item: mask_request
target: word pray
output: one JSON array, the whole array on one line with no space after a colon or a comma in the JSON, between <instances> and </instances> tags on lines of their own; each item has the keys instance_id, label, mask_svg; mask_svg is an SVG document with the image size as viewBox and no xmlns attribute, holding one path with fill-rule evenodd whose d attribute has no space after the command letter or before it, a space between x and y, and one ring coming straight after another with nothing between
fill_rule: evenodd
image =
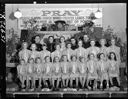
<instances>
[{"instance_id":1,"label":"word pray","mask_svg":"<svg viewBox=\"0 0 128 99\"><path fill-rule=\"evenodd\" d=\"M79 13L82 11L78 10L74 10L68 11L69 10L61 11L58 10L52 11L47 10L43 11L42 9L43 14L42 12L42 16L79 16Z\"/></svg>"}]
</instances>

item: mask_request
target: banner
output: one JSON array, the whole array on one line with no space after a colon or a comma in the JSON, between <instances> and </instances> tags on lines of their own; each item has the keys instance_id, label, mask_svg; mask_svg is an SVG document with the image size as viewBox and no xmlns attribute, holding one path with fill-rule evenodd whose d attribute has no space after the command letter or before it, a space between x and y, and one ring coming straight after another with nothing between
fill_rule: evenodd
<instances>
[{"instance_id":1,"label":"banner","mask_svg":"<svg viewBox=\"0 0 128 99\"><path fill-rule=\"evenodd\" d=\"M20 18L18 22L19 22L19 29L26 29L29 25L34 24L34 26L38 25L39 29L43 24L54 24L55 21L60 20L64 20L67 24L72 25L78 26L83 24L85 20L89 20L89 17L92 12L92 8L37 8L39 9L35 8L31 8L29 9L24 8L20 9L20 10L22 14L22 17ZM95 26L99 26L102 27L102 18L98 19L95 19L94 24L95 22ZM93 9L94 14L97 10L97 8L93 8ZM100 7L100 11L102 12L102 10Z\"/></svg>"}]
</instances>

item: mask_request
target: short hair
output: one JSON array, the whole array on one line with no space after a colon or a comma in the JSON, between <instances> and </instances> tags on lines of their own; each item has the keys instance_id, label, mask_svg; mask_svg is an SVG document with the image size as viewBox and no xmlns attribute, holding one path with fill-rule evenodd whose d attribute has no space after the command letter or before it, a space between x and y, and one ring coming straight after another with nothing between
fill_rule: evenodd
<instances>
[{"instance_id":1,"label":"short hair","mask_svg":"<svg viewBox=\"0 0 128 99\"><path fill-rule=\"evenodd\" d=\"M48 39L49 41L50 37L52 37L54 41L54 36L49 36Z\"/></svg>"},{"instance_id":2,"label":"short hair","mask_svg":"<svg viewBox=\"0 0 128 99\"><path fill-rule=\"evenodd\" d=\"M61 40L61 38L64 38L65 41L65 37L63 36L61 36L59 40Z\"/></svg>"},{"instance_id":3,"label":"short hair","mask_svg":"<svg viewBox=\"0 0 128 99\"><path fill-rule=\"evenodd\" d=\"M34 58L29 58L28 61L29 64L32 59L34 63Z\"/></svg>"},{"instance_id":4,"label":"short hair","mask_svg":"<svg viewBox=\"0 0 128 99\"><path fill-rule=\"evenodd\" d=\"M79 58L80 63L82 59L83 59L85 58L81 56Z\"/></svg>"},{"instance_id":5,"label":"short hair","mask_svg":"<svg viewBox=\"0 0 128 99\"><path fill-rule=\"evenodd\" d=\"M68 62L68 60L67 55L62 55L61 60L62 61L64 61L64 56L66 56Z\"/></svg>"},{"instance_id":6,"label":"short hair","mask_svg":"<svg viewBox=\"0 0 128 99\"><path fill-rule=\"evenodd\" d=\"M96 56L100 59L102 59L99 57L103 54L105 58L105 54L104 53L100 53Z\"/></svg>"},{"instance_id":7,"label":"short hair","mask_svg":"<svg viewBox=\"0 0 128 99\"><path fill-rule=\"evenodd\" d=\"M71 57L71 61L72 60L74 56L77 60L77 56L76 55L72 55Z\"/></svg>"},{"instance_id":8,"label":"short hair","mask_svg":"<svg viewBox=\"0 0 128 99\"><path fill-rule=\"evenodd\" d=\"M58 58L60 62L60 60L58 56L55 56L53 60L54 63L55 61L55 59Z\"/></svg>"},{"instance_id":9,"label":"short hair","mask_svg":"<svg viewBox=\"0 0 128 99\"><path fill-rule=\"evenodd\" d=\"M90 60L90 56L93 55L95 57L94 53L90 53L89 55L88 53L88 57Z\"/></svg>"},{"instance_id":10,"label":"short hair","mask_svg":"<svg viewBox=\"0 0 128 99\"><path fill-rule=\"evenodd\" d=\"M40 38L40 35L36 35L35 38L38 37Z\"/></svg>"},{"instance_id":11,"label":"short hair","mask_svg":"<svg viewBox=\"0 0 128 99\"><path fill-rule=\"evenodd\" d=\"M45 56L44 60L45 58L45 62L48 57L49 57L51 63L51 57L49 56Z\"/></svg>"},{"instance_id":12,"label":"short hair","mask_svg":"<svg viewBox=\"0 0 128 99\"><path fill-rule=\"evenodd\" d=\"M26 62L25 61L24 59L20 59L20 63L22 61Z\"/></svg>"},{"instance_id":13,"label":"short hair","mask_svg":"<svg viewBox=\"0 0 128 99\"><path fill-rule=\"evenodd\" d=\"M35 63L37 63L38 58L41 62L41 58L39 57L38 56L35 60Z\"/></svg>"},{"instance_id":14,"label":"short hair","mask_svg":"<svg viewBox=\"0 0 128 99\"><path fill-rule=\"evenodd\" d=\"M114 56L114 60L117 61L117 58L115 52L110 52L108 57L111 61L111 54L115 55Z\"/></svg>"}]
</instances>

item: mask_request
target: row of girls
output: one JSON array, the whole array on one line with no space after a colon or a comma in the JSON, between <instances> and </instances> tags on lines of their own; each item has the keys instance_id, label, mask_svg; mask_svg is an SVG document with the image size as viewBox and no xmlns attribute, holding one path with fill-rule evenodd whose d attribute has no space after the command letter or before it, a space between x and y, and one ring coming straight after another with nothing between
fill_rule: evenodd
<instances>
[{"instance_id":1,"label":"row of girls","mask_svg":"<svg viewBox=\"0 0 128 99\"><path fill-rule=\"evenodd\" d=\"M107 47L105 45L105 39L101 39L100 42L101 46L100 48L95 46L95 40L91 40L90 43L91 46L87 48L86 49L82 47L82 40L78 41L78 48L74 50L71 49L71 43L67 43L65 47L60 44L56 44L55 51L51 52L47 50L47 46L45 44L41 47L43 47L43 51L38 52L37 50L36 52L36 45L34 44L31 45L31 50L27 50L27 44L25 41L23 44L22 49L19 53L20 61L21 59L20 64L17 68L18 72L18 75L22 84L22 88L24 88L25 87L34 89L36 80L39 80L38 88L42 88L42 81L44 86L48 86L50 88L58 88L61 81L63 87L68 87L73 88L73 81L75 81L75 86L77 89L80 81L82 88L85 88L85 86L89 89L96 89L97 87L97 82L99 79L100 83L100 88L103 88L103 81L106 80L106 88L110 87L110 85L114 85L113 83L113 79L116 79L119 87L120 83L119 76L120 56L120 48L115 45L115 41L113 38L111 41L111 46ZM94 81L92 86L90 88L90 82L91 82ZM26 87L25 85L25 79L26 81ZM30 83L30 79L31 81L33 83ZM48 81L49 83L46 82Z\"/></svg>"}]
</instances>

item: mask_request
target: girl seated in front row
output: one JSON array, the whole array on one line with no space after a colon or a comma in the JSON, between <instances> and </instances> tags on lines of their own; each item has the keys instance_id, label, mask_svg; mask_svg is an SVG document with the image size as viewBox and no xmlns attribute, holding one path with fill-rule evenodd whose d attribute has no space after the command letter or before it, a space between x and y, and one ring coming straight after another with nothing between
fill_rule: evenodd
<instances>
[{"instance_id":1,"label":"girl seated in front row","mask_svg":"<svg viewBox=\"0 0 128 99\"><path fill-rule=\"evenodd\" d=\"M35 88L36 86L36 80L38 80L39 81L38 86L38 88L41 88L41 82L42 78L41 80L42 70L42 62L40 57L37 57L35 60L35 64L34 68L35 74L33 78L34 81L33 81Z\"/></svg>"},{"instance_id":2,"label":"girl seated in front row","mask_svg":"<svg viewBox=\"0 0 128 99\"><path fill-rule=\"evenodd\" d=\"M27 69L27 89L32 88L33 91L34 89L34 84L33 80L34 72L34 60L35 59L31 58L28 60ZM30 82L31 80L31 84Z\"/></svg>"},{"instance_id":3,"label":"girl seated in front row","mask_svg":"<svg viewBox=\"0 0 128 99\"><path fill-rule=\"evenodd\" d=\"M73 85L73 81L75 81L76 86L74 87L78 88L78 68L77 57L78 56L75 55L71 56L70 69L70 86L72 89Z\"/></svg>"},{"instance_id":4,"label":"girl seated in front row","mask_svg":"<svg viewBox=\"0 0 128 99\"><path fill-rule=\"evenodd\" d=\"M88 73L87 82L87 86L89 90L92 88L93 90L97 88L97 84L98 74L98 67L97 62L95 58L95 55L92 53L89 54L89 59L87 63ZM91 88L90 86L89 88L89 84L91 81L91 85L93 80L94 82Z\"/></svg>"},{"instance_id":5,"label":"girl seated in front row","mask_svg":"<svg viewBox=\"0 0 128 99\"><path fill-rule=\"evenodd\" d=\"M116 87L117 86L118 88L120 85L119 72L119 62L117 61L116 54L114 52L110 52L109 57L109 64L108 62L109 66L109 75L110 81L112 86L115 86L113 84L114 84L113 80L115 79L117 83Z\"/></svg>"},{"instance_id":6,"label":"girl seated in front row","mask_svg":"<svg viewBox=\"0 0 128 99\"><path fill-rule=\"evenodd\" d=\"M51 76L52 72L52 65L53 65L51 61L50 62L50 57L48 56L45 57L44 71L43 74L45 75L42 75L43 81L44 86L46 87L50 87L49 83L48 83L49 81L51 85L51 78L52 74Z\"/></svg>"},{"instance_id":7,"label":"girl seated in front row","mask_svg":"<svg viewBox=\"0 0 128 99\"><path fill-rule=\"evenodd\" d=\"M105 79L107 83L106 86L107 84L106 88L110 87L109 86L109 81L108 68L108 61L106 61L106 58L104 53L100 53L99 56L98 67L99 65L99 76L101 84L100 82L100 88L103 88L103 82Z\"/></svg>"},{"instance_id":8,"label":"girl seated in front row","mask_svg":"<svg viewBox=\"0 0 128 99\"><path fill-rule=\"evenodd\" d=\"M69 64L67 55L63 55L62 58L61 66L62 72L62 77L61 75L62 79L62 83L64 88L67 88L68 87L69 77Z\"/></svg>"},{"instance_id":9,"label":"girl seated in front row","mask_svg":"<svg viewBox=\"0 0 128 99\"><path fill-rule=\"evenodd\" d=\"M79 79L83 89L85 84L87 77L87 64L85 62L85 58L83 57L79 57Z\"/></svg>"},{"instance_id":10,"label":"girl seated in front row","mask_svg":"<svg viewBox=\"0 0 128 99\"><path fill-rule=\"evenodd\" d=\"M60 79L61 75L61 68L59 60L59 58L60 57L56 56L54 57L54 61L52 69L52 82L53 88L58 88L59 86ZM55 83L56 80L56 85Z\"/></svg>"},{"instance_id":11,"label":"girl seated in front row","mask_svg":"<svg viewBox=\"0 0 128 99\"><path fill-rule=\"evenodd\" d=\"M27 67L25 63L25 61L26 60L22 59L21 58L20 63L17 67L18 76L20 80L22 85L21 86L23 89L25 86L25 81L27 78Z\"/></svg>"}]
</instances>

